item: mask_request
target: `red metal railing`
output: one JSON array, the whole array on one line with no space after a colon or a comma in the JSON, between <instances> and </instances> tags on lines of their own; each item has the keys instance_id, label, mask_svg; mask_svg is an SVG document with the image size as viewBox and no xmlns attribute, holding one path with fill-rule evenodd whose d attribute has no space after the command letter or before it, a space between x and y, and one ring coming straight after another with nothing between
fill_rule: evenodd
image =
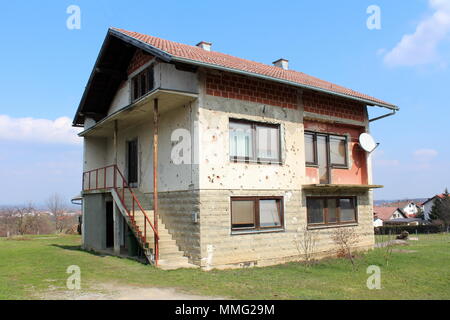
<instances>
[{"instance_id":1,"label":"red metal railing","mask_svg":"<svg viewBox=\"0 0 450 320\"><path fill-rule=\"evenodd\" d=\"M157 222L152 223L132 189L127 182L117 165L110 165L105 167L99 168L84 172L82 185L83 187L83 191L92 191L110 189L114 189L119 197L122 205L125 209L135 229L143 242L145 247L147 243L148 234L147 229L147 225L149 225L154 234L154 250L155 264L158 265L159 253L159 243L158 245L159 236L155 226ZM139 211L144 217L144 230L140 230L139 226L136 223L136 213L139 214ZM128 208L125 199L126 191L131 195L131 208Z\"/></svg>"}]
</instances>

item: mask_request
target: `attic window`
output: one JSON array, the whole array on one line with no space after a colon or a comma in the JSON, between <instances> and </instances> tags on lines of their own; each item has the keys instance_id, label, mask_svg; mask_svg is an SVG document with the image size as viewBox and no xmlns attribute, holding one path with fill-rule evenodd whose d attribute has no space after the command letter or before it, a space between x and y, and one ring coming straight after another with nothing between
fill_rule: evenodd
<instances>
[{"instance_id":1,"label":"attic window","mask_svg":"<svg viewBox=\"0 0 450 320\"><path fill-rule=\"evenodd\" d=\"M136 101L138 99L143 96L154 88L154 82L153 67L149 67L144 70L135 76L131 79L132 93L132 102Z\"/></svg>"}]
</instances>

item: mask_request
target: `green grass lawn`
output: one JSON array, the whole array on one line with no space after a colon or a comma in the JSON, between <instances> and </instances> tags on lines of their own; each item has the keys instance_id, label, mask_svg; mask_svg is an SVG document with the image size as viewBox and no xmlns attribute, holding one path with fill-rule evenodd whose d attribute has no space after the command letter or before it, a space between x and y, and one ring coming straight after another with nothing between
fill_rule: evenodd
<instances>
[{"instance_id":1,"label":"green grass lawn","mask_svg":"<svg viewBox=\"0 0 450 320\"><path fill-rule=\"evenodd\" d=\"M81 269L82 289L87 290L96 283L112 283L137 286L174 287L183 292L204 295L226 297L236 299L450 299L450 235L435 235L419 236L420 241L411 241L409 246L395 247L401 252L393 252L388 262L384 261L385 249L376 249L357 258L357 268L353 269L349 261L344 259L331 259L322 261L308 268L299 263L291 263L270 267L206 272L196 269L165 271L127 259L97 255L80 250L80 236L29 236L12 240L0 239L0 299L33 299L55 287L64 290L67 277L66 270L69 265L78 265ZM381 267L381 278L382 290L369 290L366 286L367 277L366 268L370 265L377 265Z\"/></svg>"}]
</instances>

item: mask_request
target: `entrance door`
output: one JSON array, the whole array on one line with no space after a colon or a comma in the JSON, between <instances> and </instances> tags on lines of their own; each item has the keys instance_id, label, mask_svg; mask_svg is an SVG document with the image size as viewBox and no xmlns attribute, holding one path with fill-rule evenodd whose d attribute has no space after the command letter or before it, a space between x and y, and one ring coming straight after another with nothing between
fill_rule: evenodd
<instances>
[{"instance_id":1,"label":"entrance door","mask_svg":"<svg viewBox=\"0 0 450 320\"><path fill-rule=\"evenodd\" d=\"M108 201L107 203L106 201L106 247L109 248L114 247L114 229L113 208L113 203L112 201Z\"/></svg>"},{"instance_id":2,"label":"entrance door","mask_svg":"<svg viewBox=\"0 0 450 320\"><path fill-rule=\"evenodd\" d=\"M128 159L127 160L128 184L132 187L137 187L138 179L138 159L137 140L131 140L133 141L128 141L127 146L127 155Z\"/></svg>"}]
</instances>

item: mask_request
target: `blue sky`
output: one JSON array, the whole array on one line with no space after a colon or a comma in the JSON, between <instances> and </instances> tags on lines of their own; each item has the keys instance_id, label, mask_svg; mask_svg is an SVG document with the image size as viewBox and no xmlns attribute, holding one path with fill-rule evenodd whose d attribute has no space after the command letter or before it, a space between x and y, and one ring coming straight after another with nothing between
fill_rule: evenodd
<instances>
[{"instance_id":1,"label":"blue sky","mask_svg":"<svg viewBox=\"0 0 450 320\"><path fill-rule=\"evenodd\" d=\"M385 185L384 189L375 192L376 199L391 199L409 197L428 197L450 186L450 151L448 140L450 113L450 0L383 1L379 0L315 1L172 1L168 3L149 1L116 1L110 0L72 1L6 1L2 3L0 13L0 33L2 44L0 52L0 83L1 87L0 122L0 204L18 204L30 201L40 204L53 192L58 192L67 199L79 192L81 183L82 144L75 136L76 130L69 127L108 27L119 27L193 45L201 40L212 41L214 50L269 64L281 56L289 60L291 68L337 83L399 105L401 109L398 115L372 123L372 133L381 144L374 156L374 182ZM70 30L66 27L67 7L75 4L81 8L81 30ZM369 30L365 24L369 15L366 11L369 5L377 5L381 10L381 30ZM373 114L377 115L386 111L374 109Z\"/></svg>"}]
</instances>

